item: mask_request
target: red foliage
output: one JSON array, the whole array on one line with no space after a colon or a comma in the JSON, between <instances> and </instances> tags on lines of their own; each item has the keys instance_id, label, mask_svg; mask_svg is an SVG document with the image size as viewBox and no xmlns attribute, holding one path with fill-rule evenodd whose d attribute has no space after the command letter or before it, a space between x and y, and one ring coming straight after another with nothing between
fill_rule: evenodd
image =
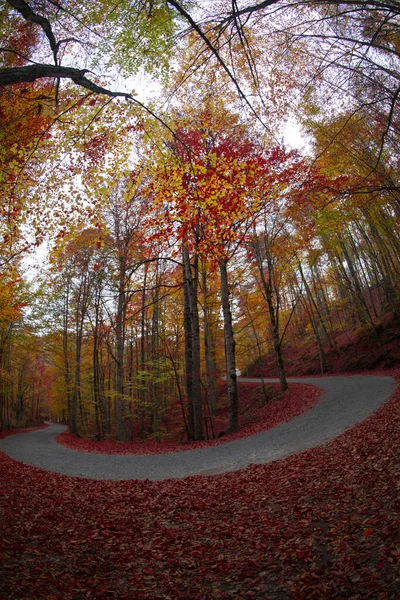
<instances>
[{"instance_id":1,"label":"red foliage","mask_svg":"<svg viewBox=\"0 0 400 600\"><path fill-rule=\"evenodd\" d=\"M55 437L57 441L65 446L79 451L112 454L152 454L190 450L207 446L215 445L254 434L281 424L310 409L318 400L322 394L322 389L306 384L290 384L290 389L277 399L270 401L259 409L254 407L257 392L261 385L252 383L242 384L240 386L240 403L241 407L240 422L240 430L233 434L227 434L222 437L207 441L181 444L170 440L159 443L148 441L142 443L138 441L122 443L113 441L96 442L79 438L67 432L62 433ZM216 436L227 430L228 422L228 413L227 408L214 418L214 431ZM278 390L278 384L268 384Z\"/></svg>"},{"instance_id":2,"label":"red foliage","mask_svg":"<svg viewBox=\"0 0 400 600\"><path fill-rule=\"evenodd\" d=\"M2 453L0 460L0 495L3 511L0 535L3 545L0 566L0 597L15 600L21 598L79 600L86 598L130 600L181 599L199 600L249 598L274 600L351 599L393 600L399 596L399 462L400 392L399 388L389 402L368 419L328 444L267 465L255 465L244 470L210 477L190 477L182 480L113 482L70 478L17 463Z\"/></svg>"}]
</instances>

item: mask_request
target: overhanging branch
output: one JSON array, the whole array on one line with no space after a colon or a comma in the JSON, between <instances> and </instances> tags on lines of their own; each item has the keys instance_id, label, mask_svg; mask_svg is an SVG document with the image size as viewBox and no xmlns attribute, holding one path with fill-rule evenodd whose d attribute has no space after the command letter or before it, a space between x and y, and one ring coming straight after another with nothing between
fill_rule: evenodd
<instances>
[{"instance_id":1,"label":"overhanging branch","mask_svg":"<svg viewBox=\"0 0 400 600\"><path fill-rule=\"evenodd\" d=\"M15 84L32 82L42 78L68 79L72 81L77 85L87 89L96 94L101 95L105 95L111 98L124 98L135 103L159 122L176 138L176 135L166 122L148 107L135 98L132 94L123 92L114 92L95 83L86 77L87 70L81 70L76 68L59 66L59 65L36 64L27 66L6 68L0 69L0 86L4 87Z\"/></svg>"}]
</instances>

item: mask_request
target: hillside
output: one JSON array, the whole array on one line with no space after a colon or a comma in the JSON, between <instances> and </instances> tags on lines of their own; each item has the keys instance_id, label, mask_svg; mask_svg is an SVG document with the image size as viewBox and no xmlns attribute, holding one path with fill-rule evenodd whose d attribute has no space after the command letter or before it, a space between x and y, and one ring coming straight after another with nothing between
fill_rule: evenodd
<instances>
[{"instance_id":1,"label":"hillside","mask_svg":"<svg viewBox=\"0 0 400 600\"><path fill-rule=\"evenodd\" d=\"M400 320L386 318L377 325L375 332L371 329L358 330L339 334L334 340L333 347L325 347L324 366L323 373L330 373L347 372L382 368L389 368L400 365ZM297 340L285 344L283 351L287 376L300 376L321 374L321 360L316 343L306 343L302 344ZM275 354L271 351L260 360L249 365L242 373L247 376L258 377L277 377Z\"/></svg>"}]
</instances>

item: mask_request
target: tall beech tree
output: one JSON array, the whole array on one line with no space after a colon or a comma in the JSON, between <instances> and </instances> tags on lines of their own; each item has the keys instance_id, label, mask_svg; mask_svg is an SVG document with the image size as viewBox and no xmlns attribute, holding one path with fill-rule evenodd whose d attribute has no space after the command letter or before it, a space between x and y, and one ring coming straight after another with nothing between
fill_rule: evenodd
<instances>
[{"instance_id":1,"label":"tall beech tree","mask_svg":"<svg viewBox=\"0 0 400 600\"><path fill-rule=\"evenodd\" d=\"M202 409L201 380L200 329L198 303L199 273L199 259L197 247L192 260L189 252L187 239L182 239L182 248L184 299L185 356L185 364L187 385L188 415L189 439L200 440L204 438Z\"/></svg>"},{"instance_id":2,"label":"tall beech tree","mask_svg":"<svg viewBox=\"0 0 400 600\"><path fill-rule=\"evenodd\" d=\"M244 129L235 115L223 114L210 102L206 108L190 118L181 119L177 128L179 142L171 142L172 153L166 176L158 179L154 186L156 191L156 202L165 207L165 219L176 227L178 236L182 239L185 280L188 287L187 298L191 321L191 354L194 374L200 366L200 338L198 324L198 266L199 256L211 256L220 273L220 290L224 327L226 370L229 404L229 431L236 431L238 424L238 399L234 335L233 330L232 311L229 298L228 264L245 233L249 222L257 209L259 180L264 164L261 151L256 144L244 136ZM197 405L199 390L193 388L188 390L196 400ZM192 272L189 255L189 247L193 253L194 276Z\"/></svg>"},{"instance_id":3,"label":"tall beech tree","mask_svg":"<svg viewBox=\"0 0 400 600\"><path fill-rule=\"evenodd\" d=\"M203 317L204 351L206 374L206 399L211 414L214 416L217 410L218 398L218 372L216 352L216 333L215 329L218 322L218 314L214 314L218 311L219 305L215 299L215 289L217 284L213 269L204 258L201 265L201 284Z\"/></svg>"}]
</instances>

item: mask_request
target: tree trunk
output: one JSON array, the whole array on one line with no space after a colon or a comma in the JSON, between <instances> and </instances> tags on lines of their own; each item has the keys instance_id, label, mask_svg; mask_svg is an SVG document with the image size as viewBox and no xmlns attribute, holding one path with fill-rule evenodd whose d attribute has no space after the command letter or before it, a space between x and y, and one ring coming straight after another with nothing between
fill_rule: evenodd
<instances>
[{"instance_id":1,"label":"tree trunk","mask_svg":"<svg viewBox=\"0 0 400 600\"><path fill-rule=\"evenodd\" d=\"M93 352L92 356L93 366L93 395L95 410L97 433L97 438L99 442L104 436L104 424L101 397L101 381L99 363L99 348L100 340L99 336L100 320L99 314L100 308L100 291L96 289L94 311L95 309L95 320L93 330Z\"/></svg>"},{"instance_id":2,"label":"tree trunk","mask_svg":"<svg viewBox=\"0 0 400 600\"><path fill-rule=\"evenodd\" d=\"M229 298L229 293L227 269L227 259L220 259L219 263L221 286L221 299L223 312L224 326L225 353L226 365L226 373L228 393L229 417L229 433L237 431L239 426L239 404L236 369L235 348L235 342L232 323L232 316Z\"/></svg>"},{"instance_id":3,"label":"tree trunk","mask_svg":"<svg viewBox=\"0 0 400 600\"><path fill-rule=\"evenodd\" d=\"M66 387L67 403L67 412L68 424L71 434L77 434L77 414L76 407L73 401L73 396L71 386L70 361L69 360L69 337L68 333L69 321L69 317L70 287L69 282L67 282L64 300L63 323L63 349L64 371L64 378Z\"/></svg>"},{"instance_id":4,"label":"tree trunk","mask_svg":"<svg viewBox=\"0 0 400 600\"><path fill-rule=\"evenodd\" d=\"M184 346L185 360L185 376L187 401L188 423L187 431L189 440L194 440L194 418L193 395L192 383L193 381L193 367L192 344L192 332L190 316L189 293L185 275L184 273L183 295L184 303L184 336L185 342Z\"/></svg>"},{"instance_id":5,"label":"tree trunk","mask_svg":"<svg viewBox=\"0 0 400 600\"><path fill-rule=\"evenodd\" d=\"M190 361L186 368L187 378L188 408L189 416L189 431L191 426L190 419L190 411L193 410L193 440L204 440L202 413L201 382L200 379L200 336L199 319L197 298L198 284L198 261L196 257L193 274L189 254L187 247L183 244L182 251L184 269L185 319L185 344L189 343L189 347L185 348L185 358Z\"/></svg>"},{"instance_id":6,"label":"tree trunk","mask_svg":"<svg viewBox=\"0 0 400 600\"><path fill-rule=\"evenodd\" d=\"M120 259L119 272L118 299L115 332L116 330L116 417L117 421L116 426L116 434L117 440L123 442L127 440L125 417L124 382L125 328L125 269L123 263L123 259Z\"/></svg>"},{"instance_id":7,"label":"tree trunk","mask_svg":"<svg viewBox=\"0 0 400 600\"><path fill-rule=\"evenodd\" d=\"M214 416L216 412L218 392L217 373L217 367L216 363L214 342L211 334L209 318L208 293L207 286L207 276L206 265L203 263L202 274L203 308L203 312L204 318L203 323L205 356L206 368L206 383L208 403L211 415Z\"/></svg>"},{"instance_id":8,"label":"tree trunk","mask_svg":"<svg viewBox=\"0 0 400 600\"><path fill-rule=\"evenodd\" d=\"M151 327L151 357L153 368L153 375L151 384L152 392L152 413L151 418L153 435L155 435L157 440L160 441L161 431L161 400L162 393L160 383L159 346L159 312L160 308L159 295L159 269L158 260L156 260L155 269L155 288L152 299L153 309Z\"/></svg>"},{"instance_id":9,"label":"tree trunk","mask_svg":"<svg viewBox=\"0 0 400 600\"><path fill-rule=\"evenodd\" d=\"M281 391L283 392L288 389L282 352L282 341L279 334L279 300L276 301L276 306L274 305L273 292L273 270L274 268L271 257L269 253L268 248L264 247L265 258L267 259L268 279L266 279L263 266L263 262L258 243L255 247L256 260L262 284L263 294L267 303L270 320L270 324L276 358Z\"/></svg>"}]
</instances>

